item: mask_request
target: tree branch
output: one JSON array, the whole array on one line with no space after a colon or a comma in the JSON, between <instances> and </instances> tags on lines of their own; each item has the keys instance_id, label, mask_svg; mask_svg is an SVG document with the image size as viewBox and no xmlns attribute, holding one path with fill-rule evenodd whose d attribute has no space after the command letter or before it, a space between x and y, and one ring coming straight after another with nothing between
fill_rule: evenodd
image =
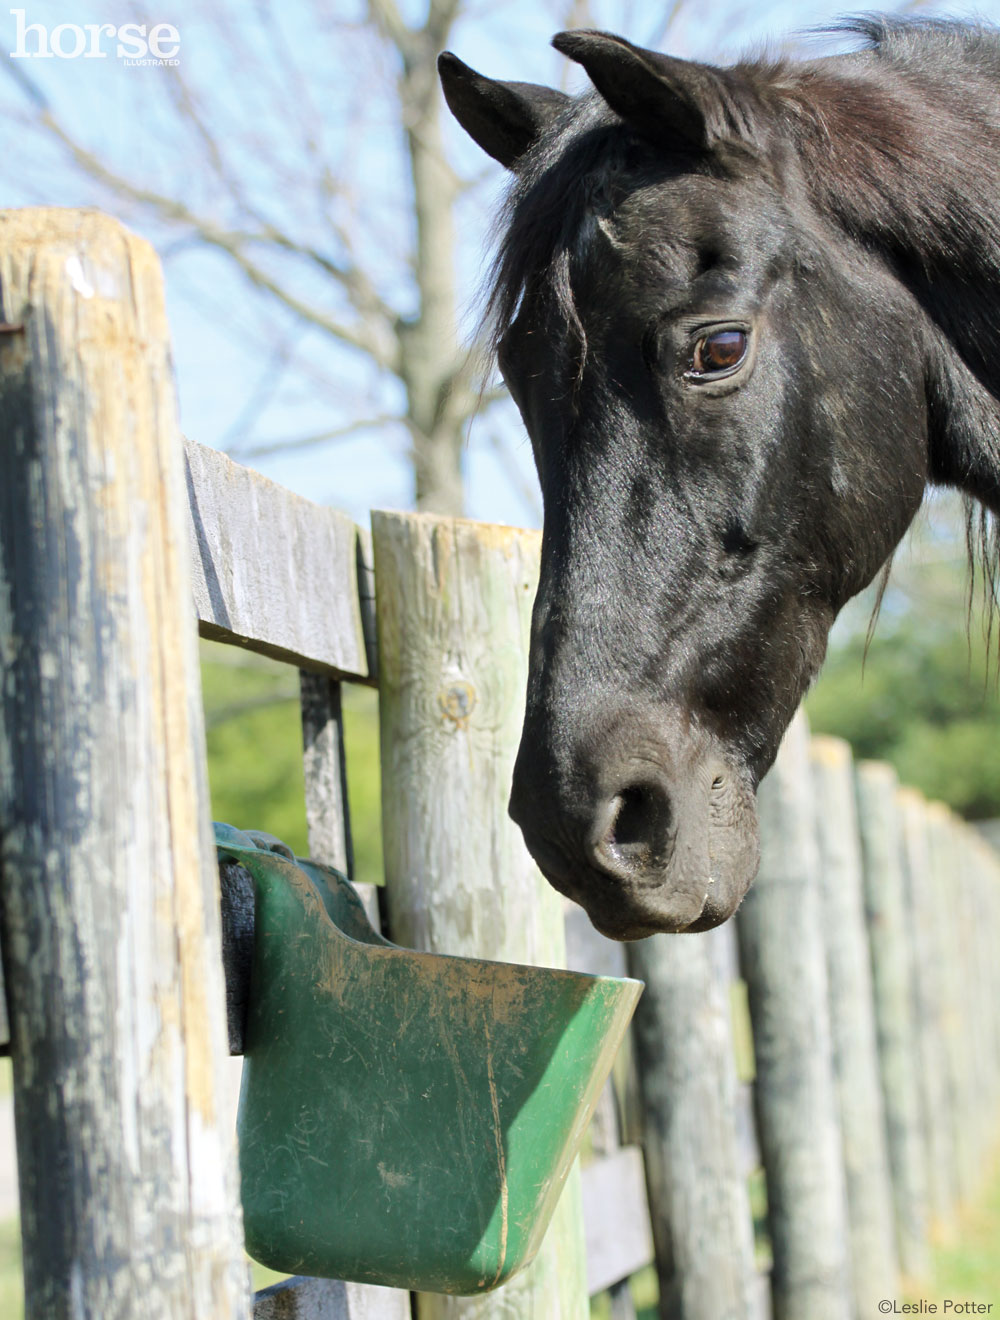
<instances>
[{"instance_id":1,"label":"tree branch","mask_svg":"<svg viewBox=\"0 0 1000 1320\"><path fill-rule=\"evenodd\" d=\"M406 420L394 413L357 420L316 434L303 437L279 439L245 447L231 447L227 451L232 458L240 460L263 457L279 452L305 449L348 437L362 431L389 425L406 425Z\"/></svg>"},{"instance_id":2,"label":"tree branch","mask_svg":"<svg viewBox=\"0 0 1000 1320\"><path fill-rule=\"evenodd\" d=\"M391 42L405 62L410 62L415 52L415 33L405 22L395 0L368 0L368 9L371 20L382 34Z\"/></svg>"},{"instance_id":3,"label":"tree branch","mask_svg":"<svg viewBox=\"0 0 1000 1320\"><path fill-rule=\"evenodd\" d=\"M306 322L346 344L368 354L383 368L398 372L399 352L395 331L396 313L379 298L364 272L356 267L343 267L307 245L299 244L269 224L259 233L226 230L194 212L185 203L135 183L111 169L63 126L36 85L8 59L4 66L38 109L38 123L67 150L76 165L90 178L117 195L155 212L163 220L188 226L204 243L226 253L255 286L265 291ZM341 285L359 316L358 324L347 323L294 295L243 250L250 243L269 244L284 251L305 257Z\"/></svg>"}]
</instances>

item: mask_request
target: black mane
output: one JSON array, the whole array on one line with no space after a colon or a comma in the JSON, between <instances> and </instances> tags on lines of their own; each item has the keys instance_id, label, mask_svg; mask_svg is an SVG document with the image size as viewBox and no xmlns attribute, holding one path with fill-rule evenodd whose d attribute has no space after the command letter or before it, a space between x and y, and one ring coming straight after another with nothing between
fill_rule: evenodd
<instances>
[{"instance_id":1,"label":"black mane","mask_svg":"<svg viewBox=\"0 0 1000 1320\"><path fill-rule=\"evenodd\" d=\"M979 114L966 82L970 72L995 82L1000 78L1000 32L990 25L949 19L860 15L816 32L862 38L861 50L811 61L756 59L740 61L726 71L732 119L744 128L743 136L699 163L683 152L687 168L738 169L790 149L797 153L822 206L832 206L852 235L867 243L875 225L904 243L918 239L930 274L939 263L957 264L969 278L997 285L1000 268L1000 224L995 183L1000 172L1000 124L995 115ZM575 99L520 164L497 221L497 251L488 292L486 322L492 346L504 334L526 291L548 292L567 324L578 327L569 276L571 255L586 216L613 206L620 179L642 153L636 136L593 90ZM647 151L650 160L670 154L668 145Z\"/></svg>"},{"instance_id":2,"label":"black mane","mask_svg":"<svg viewBox=\"0 0 1000 1320\"><path fill-rule=\"evenodd\" d=\"M941 378L929 387L931 410L949 418L949 449L961 455L968 434L1000 470L1000 364L982 328L994 324L1000 302L1000 122L995 91L1000 85L1000 31L987 23L938 18L859 15L815 32L861 40L848 52L810 60L747 58L724 70L728 122L739 125L740 137L701 155L642 139L592 90L572 100L518 166L497 223L497 250L486 300L485 340L493 353L527 295L545 304L552 336L582 374L588 345L573 296L572 264L588 219L608 214L625 193L671 169L737 174L755 168L774 172L809 192L817 211L836 219L847 236L868 253L878 254L916 298L940 333ZM1000 506L999 484L966 497L967 530L974 584L978 551L988 619L996 598L1000 544L993 516Z\"/></svg>"}]
</instances>

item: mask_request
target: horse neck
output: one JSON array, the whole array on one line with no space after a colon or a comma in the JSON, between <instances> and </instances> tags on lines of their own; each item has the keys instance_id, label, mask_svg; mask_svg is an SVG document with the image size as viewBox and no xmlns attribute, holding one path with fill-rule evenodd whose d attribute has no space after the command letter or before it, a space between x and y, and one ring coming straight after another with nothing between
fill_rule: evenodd
<instances>
[{"instance_id":1,"label":"horse neck","mask_svg":"<svg viewBox=\"0 0 1000 1320\"><path fill-rule=\"evenodd\" d=\"M813 108L821 114L822 133L804 132L799 147L804 179L819 212L834 219L872 259L881 260L912 295L926 319L923 330L929 345L928 386L931 479L960 488L1000 513L1000 95L1000 42L996 42L993 77L988 60L963 58L961 45L953 51L954 68L940 55L932 67L894 67L887 59L870 56L818 62L826 66L810 87Z\"/></svg>"},{"instance_id":2,"label":"horse neck","mask_svg":"<svg viewBox=\"0 0 1000 1320\"><path fill-rule=\"evenodd\" d=\"M923 64L913 58L895 65L887 56L864 55L816 62L806 85L811 112L798 146L807 185L819 210L834 215L852 239L880 255L992 393L1000 399L1000 104L1000 42L996 40L993 65L959 43Z\"/></svg>"}]
</instances>

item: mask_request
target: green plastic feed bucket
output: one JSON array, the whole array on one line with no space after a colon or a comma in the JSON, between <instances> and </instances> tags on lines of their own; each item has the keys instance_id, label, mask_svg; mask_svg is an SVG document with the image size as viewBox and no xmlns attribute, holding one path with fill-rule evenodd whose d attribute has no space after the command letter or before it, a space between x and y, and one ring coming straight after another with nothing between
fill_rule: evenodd
<instances>
[{"instance_id":1,"label":"green plastic feed bucket","mask_svg":"<svg viewBox=\"0 0 1000 1320\"><path fill-rule=\"evenodd\" d=\"M471 1294L495 1288L530 1261L537 1251L642 987L637 981L409 951L393 946L373 930L349 882L333 870L264 850L230 827L216 827L220 859L236 860L250 872L255 886L254 955L238 1128L247 1251L274 1270L439 1292Z\"/></svg>"}]
</instances>

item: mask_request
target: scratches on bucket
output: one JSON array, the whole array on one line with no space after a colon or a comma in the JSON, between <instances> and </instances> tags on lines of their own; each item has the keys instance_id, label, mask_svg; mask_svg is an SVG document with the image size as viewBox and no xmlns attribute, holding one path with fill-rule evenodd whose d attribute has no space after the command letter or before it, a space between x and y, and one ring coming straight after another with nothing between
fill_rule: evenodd
<instances>
[{"instance_id":1,"label":"scratches on bucket","mask_svg":"<svg viewBox=\"0 0 1000 1320\"><path fill-rule=\"evenodd\" d=\"M484 1029L486 1040L486 1057L488 1085L493 1118L494 1134L497 1150L501 1221L497 1271L491 1286L496 1286L502 1276L506 1261L508 1234L508 1189L506 1165L498 1097L494 1073L493 1054L493 1046L490 1036L488 1024L484 1019Z\"/></svg>"}]
</instances>

